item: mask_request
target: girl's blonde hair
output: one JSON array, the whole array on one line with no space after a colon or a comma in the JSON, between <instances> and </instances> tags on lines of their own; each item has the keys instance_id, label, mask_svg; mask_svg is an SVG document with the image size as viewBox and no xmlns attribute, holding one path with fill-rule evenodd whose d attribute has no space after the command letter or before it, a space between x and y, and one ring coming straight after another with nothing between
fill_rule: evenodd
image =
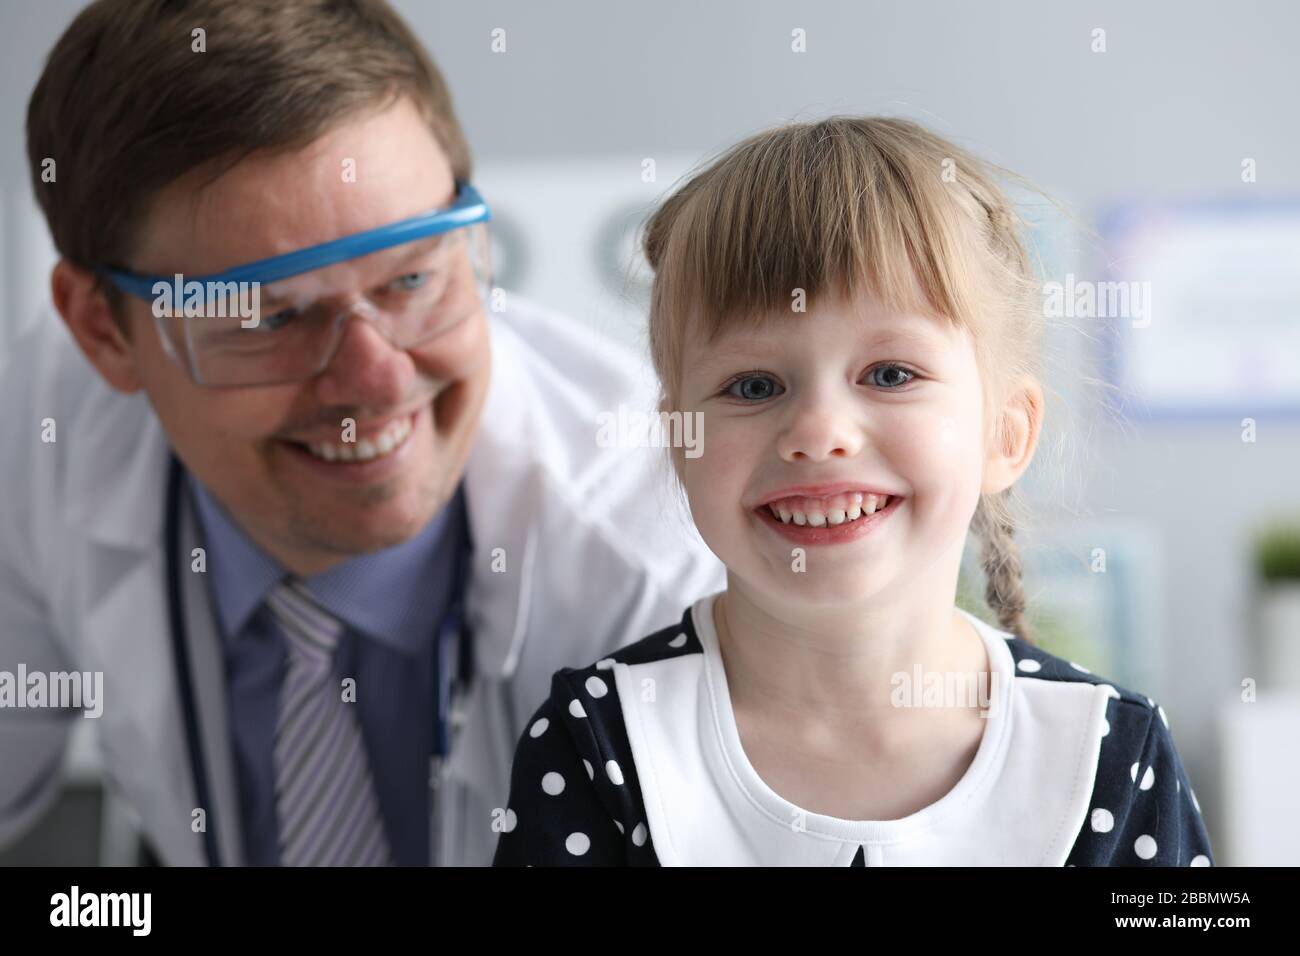
<instances>
[{"instance_id":1,"label":"girl's blonde hair","mask_svg":"<svg viewBox=\"0 0 1300 956\"><path fill-rule=\"evenodd\" d=\"M1020 236L1024 223L995 180L997 169L914 123L896 118L832 117L821 121L790 124L754 135L732 147L676 189L651 216L644 231L644 251L654 274L649 323L650 351L668 407L678 407L683 345L693 331L707 341L732 328L754 328L784 312L797 321L792 305L869 293L891 310L927 314L969 331L984 385L984 421L992 424L985 441L1004 441L1001 409L1014 383L1025 374L1040 380L1041 287ZM981 497L970 527L981 539L987 601L1002 628L1032 642L1026 621L1021 558L1013 538L1018 508L1012 489Z\"/></svg>"}]
</instances>

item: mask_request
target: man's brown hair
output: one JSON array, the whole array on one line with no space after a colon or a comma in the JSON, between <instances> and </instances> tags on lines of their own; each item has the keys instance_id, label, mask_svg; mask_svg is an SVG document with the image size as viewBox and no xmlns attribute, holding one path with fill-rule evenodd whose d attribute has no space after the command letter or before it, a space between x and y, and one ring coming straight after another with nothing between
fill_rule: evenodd
<instances>
[{"instance_id":1,"label":"man's brown hair","mask_svg":"<svg viewBox=\"0 0 1300 956\"><path fill-rule=\"evenodd\" d=\"M456 180L470 180L471 156L442 76L404 22L383 0L96 0L78 15L54 47L28 104L27 147L33 186L60 255L82 269L123 266L130 257L152 197L165 186L198 167L215 162L225 169L257 150L290 150L306 146L350 115L407 95L416 104L446 155ZM115 315L120 318L121 295L110 285L103 287ZM42 180L45 160L54 159L55 182ZM200 28L204 52L196 52Z\"/></svg>"}]
</instances>

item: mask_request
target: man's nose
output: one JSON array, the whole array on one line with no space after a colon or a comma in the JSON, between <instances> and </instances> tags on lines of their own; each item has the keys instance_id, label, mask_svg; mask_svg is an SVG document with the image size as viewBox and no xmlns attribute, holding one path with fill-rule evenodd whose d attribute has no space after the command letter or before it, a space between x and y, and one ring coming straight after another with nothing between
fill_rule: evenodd
<instances>
[{"instance_id":1,"label":"man's nose","mask_svg":"<svg viewBox=\"0 0 1300 956\"><path fill-rule=\"evenodd\" d=\"M851 404L847 398L815 393L792 405L792 417L778 438L778 453L786 462L819 462L835 458L850 458L856 456L862 447L862 431Z\"/></svg>"},{"instance_id":2,"label":"man's nose","mask_svg":"<svg viewBox=\"0 0 1300 956\"><path fill-rule=\"evenodd\" d=\"M328 366L317 377L316 385L317 397L323 403L331 405L362 405L382 408L399 404L410 395L410 379L414 373L414 362L407 352L392 345L381 330L364 314L355 311L345 318L338 346Z\"/></svg>"}]
</instances>

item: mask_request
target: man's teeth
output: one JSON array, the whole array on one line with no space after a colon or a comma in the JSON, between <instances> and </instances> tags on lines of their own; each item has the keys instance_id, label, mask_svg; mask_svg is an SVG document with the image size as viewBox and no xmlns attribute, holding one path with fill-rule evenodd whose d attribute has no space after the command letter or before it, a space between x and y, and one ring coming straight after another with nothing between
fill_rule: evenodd
<instances>
[{"instance_id":1,"label":"man's teeth","mask_svg":"<svg viewBox=\"0 0 1300 956\"><path fill-rule=\"evenodd\" d=\"M354 443L339 443L325 442L311 443L306 446L312 455L327 461L365 461L388 454L401 445L412 429L412 418L408 415L392 423L372 439L362 439Z\"/></svg>"},{"instance_id":2,"label":"man's teeth","mask_svg":"<svg viewBox=\"0 0 1300 956\"><path fill-rule=\"evenodd\" d=\"M887 496L880 496L873 494L852 493L837 495L822 499L804 498L783 499L768 505L769 511L783 523L814 527L835 526L870 515L884 508L891 499Z\"/></svg>"}]
</instances>

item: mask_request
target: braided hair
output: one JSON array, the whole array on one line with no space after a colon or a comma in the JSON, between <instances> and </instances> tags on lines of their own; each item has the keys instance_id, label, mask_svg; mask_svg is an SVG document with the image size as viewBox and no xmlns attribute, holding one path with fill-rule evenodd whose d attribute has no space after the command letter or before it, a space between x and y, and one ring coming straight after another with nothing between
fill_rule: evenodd
<instances>
[{"instance_id":1,"label":"braided hair","mask_svg":"<svg viewBox=\"0 0 1300 956\"><path fill-rule=\"evenodd\" d=\"M972 529L982 540L981 562L986 578L985 598L1002 629L1032 644L1037 644L1025 616L1026 600L1023 585L1023 567L1019 549L1014 540L1015 522L1008 497L1009 489L998 494L982 497L972 520Z\"/></svg>"}]
</instances>

